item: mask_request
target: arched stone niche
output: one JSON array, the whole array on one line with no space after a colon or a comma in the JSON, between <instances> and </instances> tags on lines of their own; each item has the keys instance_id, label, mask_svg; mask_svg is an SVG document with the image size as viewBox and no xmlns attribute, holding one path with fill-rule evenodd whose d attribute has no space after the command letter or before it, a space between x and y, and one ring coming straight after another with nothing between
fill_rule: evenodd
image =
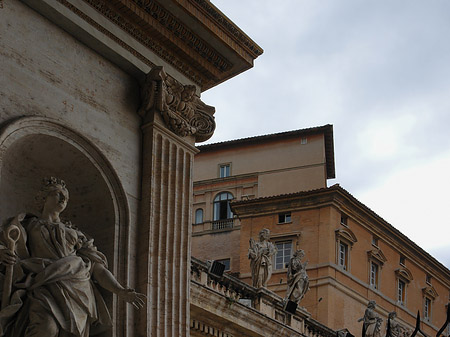
<instances>
[{"instance_id":1,"label":"arched stone niche","mask_svg":"<svg viewBox=\"0 0 450 337\"><path fill-rule=\"evenodd\" d=\"M70 195L67 208L62 214L62 219L69 220L88 235L94 238L95 245L107 256L110 269L122 284L127 284L126 262L128 249L127 244L128 210L124 192L117 177L105 157L86 139L70 129L53 120L40 117L24 117L10 123L0 131L0 217L2 222L8 218L24 212L39 214L40 210L36 208L35 197L43 178L53 176L65 180ZM121 304L113 302L113 296L107 293L103 293L113 318L122 317L119 321L124 322L125 307ZM123 331L119 324L114 327L115 335L122 335L119 331Z\"/></svg>"}]
</instances>

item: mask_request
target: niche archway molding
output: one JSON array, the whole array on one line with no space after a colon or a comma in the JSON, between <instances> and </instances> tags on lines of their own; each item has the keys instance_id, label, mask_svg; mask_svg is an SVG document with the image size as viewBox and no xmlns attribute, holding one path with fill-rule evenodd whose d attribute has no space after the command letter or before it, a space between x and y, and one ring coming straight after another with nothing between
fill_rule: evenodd
<instances>
[{"instance_id":1,"label":"niche archway molding","mask_svg":"<svg viewBox=\"0 0 450 337\"><path fill-rule=\"evenodd\" d=\"M43 178L53 176L65 180L70 194L69 205L63 214L82 230L94 238L95 245L107 256L110 269L123 285L128 285L129 233L129 210L126 195L118 177L105 155L89 140L76 131L53 119L36 116L16 118L0 128L0 221L25 211L39 212L34 208L34 198ZM114 320L118 324L113 327L112 336L126 336L126 304L117 302L111 295L106 295L105 298Z\"/></svg>"}]
</instances>

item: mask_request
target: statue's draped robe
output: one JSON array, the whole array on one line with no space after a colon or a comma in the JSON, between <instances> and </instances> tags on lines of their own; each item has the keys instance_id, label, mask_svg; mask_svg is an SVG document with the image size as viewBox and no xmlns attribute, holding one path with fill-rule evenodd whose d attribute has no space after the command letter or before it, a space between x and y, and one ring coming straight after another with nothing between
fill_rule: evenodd
<instances>
[{"instance_id":1,"label":"statue's draped robe","mask_svg":"<svg viewBox=\"0 0 450 337\"><path fill-rule=\"evenodd\" d=\"M304 264L294 258L292 258L288 268L287 285L287 293L286 298L294 302L298 303L305 295L309 288L309 279L306 272L306 263Z\"/></svg>"},{"instance_id":2,"label":"statue's draped robe","mask_svg":"<svg viewBox=\"0 0 450 337\"><path fill-rule=\"evenodd\" d=\"M365 337L374 337L376 328L377 316L372 308L368 308L365 310L365 314L363 320L363 329L362 336Z\"/></svg>"},{"instance_id":3,"label":"statue's draped robe","mask_svg":"<svg viewBox=\"0 0 450 337\"><path fill-rule=\"evenodd\" d=\"M91 277L93 263L100 263L107 266L106 258L81 231L74 228L69 224L59 223L52 223L33 217L28 216L23 222L15 222L21 231L21 237L17 243L16 250L18 261L14 267L13 287L10 303L7 307L0 311L0 336L11 337L23 337L26 329L30 324L30 310L43 310L51 315L60 328L59 337L73 336L80 337L89 337L90 325L99 327L110 326L111 322L109 314L103 299ZM1 244L5 247L6 243L3 232L0 236ZM3 287L3 278L0 278L0 287Z\"/></svg>"},{"instance_id":4,"label":"statue's draped robe","mask_svg":"<svg viewBox=\"0 0 450 337\"><path fill-rule=\"evenodd\" d=\"M267 286L267 282L270 278L272 273L272 258L275 253L276 255L276 249L271 242L266 241L264 242L254 242L249 249L249 258L251 259L250 264L251 264L252 282L254 287L258 288Z\"/></svg>"}]
</instances>

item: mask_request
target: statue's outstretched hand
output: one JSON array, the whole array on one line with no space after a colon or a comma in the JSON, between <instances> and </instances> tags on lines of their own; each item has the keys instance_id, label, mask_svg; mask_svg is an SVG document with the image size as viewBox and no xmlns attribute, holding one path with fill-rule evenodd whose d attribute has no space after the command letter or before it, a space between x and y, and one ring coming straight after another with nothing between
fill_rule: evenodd
<instances>
[{"instance_id":1,"label":"statue's outstretched hand","mask_svg":"<svg viewBox=\"0 0 450 337\"><path fill-rule=\"evenodd\" d=\"M146 295L137 292L133 289L129 288L125 289L124 289L118 294L120 298L127 302L132 304L136 309L140 309L144 307L147 299Z\"/></svg>"},{"instance_id":2,"label":"statue's outstretched hand","mask_svg":"<svg viewBox=\"0 0 450 337\"><path fill-rule=\"evenodd\" d=\"M0 249L0 262L6 265L14 265L16 262L16 257L13 252L12 252L8 249Z\"/></svg>"}]
</instances>

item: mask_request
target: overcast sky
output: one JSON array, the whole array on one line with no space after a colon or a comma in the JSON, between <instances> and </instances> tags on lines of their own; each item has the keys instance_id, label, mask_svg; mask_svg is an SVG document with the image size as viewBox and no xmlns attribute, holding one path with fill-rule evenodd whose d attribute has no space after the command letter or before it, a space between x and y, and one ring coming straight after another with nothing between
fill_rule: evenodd
<instances>
[{"instance_id":1,"label":"overcast sky","mask_svg":"<svg viewBox=\"0 0 450 337\"><path fill-rule=\"evenodd\" d=\"M330 124L334 124L334 139L336 178L328 181L329 186L338 183L366 205L450 268L450 134L450 0L444 0L319 0L211 0L214 4L265 50L255 62L254 68L202 94L202 101L216 107L217 131L208 143Z\"/></svg>"}]
</instances>

